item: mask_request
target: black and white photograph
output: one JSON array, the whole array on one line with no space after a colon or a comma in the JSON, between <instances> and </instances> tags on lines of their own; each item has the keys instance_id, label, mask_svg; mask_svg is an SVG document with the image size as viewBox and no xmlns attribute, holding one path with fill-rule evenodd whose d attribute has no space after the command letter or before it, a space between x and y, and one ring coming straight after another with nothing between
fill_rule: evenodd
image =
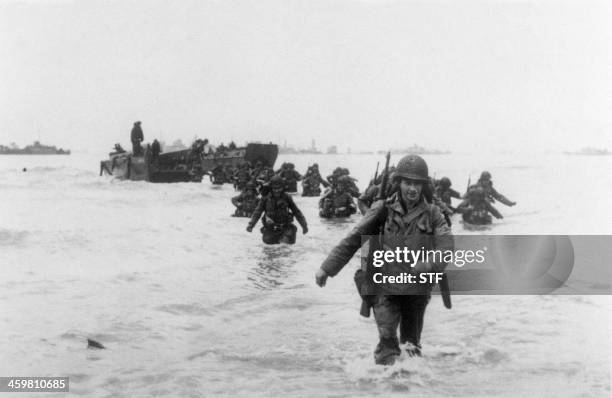
<instances>
[{"instance_id":1,"label":"black and white photograph","mask_svg":"<svg viewBox=\"0 0 612 398\"><path fill-rule=\"evenodd\" d=\"M588 398L612 395L612 2L597 0L0 0L0 395L26 397L501 397Z\"/></svg>"}]
</instances>

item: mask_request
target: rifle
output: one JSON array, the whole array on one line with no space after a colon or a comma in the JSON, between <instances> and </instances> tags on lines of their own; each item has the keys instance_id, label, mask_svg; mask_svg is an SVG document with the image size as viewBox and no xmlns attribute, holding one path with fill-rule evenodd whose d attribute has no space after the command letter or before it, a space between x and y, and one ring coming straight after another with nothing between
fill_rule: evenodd
<instances>
[{"instance_id":1,"label":"rifle","mask_svg":"<svg viewBox=\"0 0 612 398\"><path fill-rule=\"evenodd\" d=\"M375 173L372 184L374 185L375 184L378 177L378 174L380 162L377 162L376 172Z\"/></svg>"},{"instance_id":2,"label":"rifle","mask_svg":"<svg viewBox=\"0 0 612 398\"><path fill-rule=\"evenodd\" d=\"M387 188L389 177L389 169L390 155L390 151L388 151L386 157L384 173L382 177L381 185L377 195L376 200L381 200L386 198Z\"/></svg>"},{"instance_id":3,"label":"rifle","mask_svg":"<svg viewBox=\"0 0 612 398\"><path fill-rule=\"evenodd\" d=\"M364 294L362 291L362 287L368 277L368 263L375 250L382 248L382 244L384 229L384 224L379 227L378 240L370 239L370 246L367 260L355 274L354 279L359 293L362 298L362 302L360 311L360 315L366 317L370 317L370 311L374 304L374 295L368 294ZM386 156L385 168L381 184L375 200L382 200L386 198L387 188L389 177L389 173L390 151L389 151Z\"/></svg>"},{"instance_id":4,"label":"rifle","mask_svg":"<svg viewBox=\"0 0 612 398\"><path fill-rule=\"evenodd\" d=\"M471 184L471 175L469 175L468 180L466 191L466 196L467 194L467 193L469 190L469 188Z\"/></svg>"}]
</instances>

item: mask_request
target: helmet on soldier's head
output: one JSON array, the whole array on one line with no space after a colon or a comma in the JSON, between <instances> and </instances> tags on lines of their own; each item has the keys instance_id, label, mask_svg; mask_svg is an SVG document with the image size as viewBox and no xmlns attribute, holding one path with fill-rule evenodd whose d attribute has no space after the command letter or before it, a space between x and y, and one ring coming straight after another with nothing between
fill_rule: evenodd
<instances>
[{"instance_id":1,"label":"helmet on soldier's head","mask_svg":"<svg viewBox=\"0 0 612 398\"><path fill-rule=\"evenodd\" d=\"M446 177L442 177L439 181L439 185L443 188L448 189L446 188L450 188L451 184L451 183L450 179Z\"/></svg>"},{"instance_id":2,"label":"helmet on soldier's head","mask_svg":"<svg viewBox=\"0 0 612 398\"><path fill-rule=\"evenodd\" d=\"M346 176L347 175L343 175L338 178L337 182L339 186L345 186L343 187L349 186L351 182L350 177Z\"/></svg>"},{"instance_id":3,"label":"helmet on soldier's head","mask_svg":"<svg viewBox=\"0 0 612 398\"><path fill-rule=\"evenodd\" d=\"M314 168L318 168L318 163L315 163L311 166Z\"/></svg>"},{"instance_id":4,"label":"helmet on soldier's head","mask_svg":"<svg viewBox=\"0 0 612 398\"><path fill-rule=\"evenodd\" d=\"M249 189L255 189L257 188L257 184L255 182L251 181L249 181L248 183L247 181L246 188Z\"/></svg>"},{"instance_id":5,"label":"helmet on soldier's head","mask_svg":"<svg viewBox=\"0 0 612 398\"><path fill-rule=\"evenodd\" d=\"M284 189L285 183L285 182L283 178L281 176L277 175L270 179L270 185L272 188L277 187L283 187Z\"/></svg>"},{"instance_id":6,"label":"helmet on soldier's head","mask_svg":"<svg viewBox=\"0 0 612 398\"><path fill-rule=\"evenodd\" d=\"M480 179L483 180L490 180L491 178L491 173L487 171L483 171L481 174Z\"/></svg>"},{"instance_id":7,"label":"helmet on soldier's head","mask_svg":"<svg viewBox=\"0 0 612 398\"><path fill-rule=\"evenodd\" d=\"M393 179L408 179L421 181L426 182L428 181L428 167L424 159L417 155L408 155L399 160L396 169L393 174Z\"/></svg>"},{"instance_id":8,"label":"helmet on soldier's head","mask_svg":"<svg viewBox=\"0 0 612 398\"><path fill-rule=\"evenodd\" d=\"M342 168L341 171L343 175L347 175L347 177L350 173L348 168Z\"/></svg>"}]
</instances>

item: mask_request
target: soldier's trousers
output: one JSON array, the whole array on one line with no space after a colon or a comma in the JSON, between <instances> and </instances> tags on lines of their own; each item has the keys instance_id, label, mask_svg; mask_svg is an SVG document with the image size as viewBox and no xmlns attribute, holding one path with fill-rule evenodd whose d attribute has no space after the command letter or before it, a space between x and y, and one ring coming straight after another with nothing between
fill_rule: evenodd
<instances>
[{"instance_id":1,"label":"soldier's trousers","mask_svg":"<svg viewBox=\"0 0 612 398\"><path fill-rule=\"evenodd\" d=\"M140 156L142 153L142 148L140 142L141 141L132 141L132 152L134 156Z\"/></svg>"},{"instance_id":2,"label":"soldier's trousers","mask_svg":"<svg viewBox=\"0 0 612 398\"><path fill-rule=\"evenodd\" d=\"M399 342L404 343L408 342L420 348L420 339L422 330L425 311L427 305L430 299L430 295L378 295L373 307L375 320L378 328L380 341L374 354L376 363L382 364L386 363L396 355L400 354ZM400 338L398 342L397 333L398 325L400 330Z\"/></svg>"},{"instance_id":3,"label":"soldier's trousers","mask_svg":"<svg viewBox=\"0 0 612 398\"><path fill-rule=\"evenodd\" d=\"M290 223L282 226L272 227L274 226L266 226L261 228L263 242L267 244L277 244L281 243L294 244L296 240L297 227L294 224Z\"/></svg>"}]
</instances>

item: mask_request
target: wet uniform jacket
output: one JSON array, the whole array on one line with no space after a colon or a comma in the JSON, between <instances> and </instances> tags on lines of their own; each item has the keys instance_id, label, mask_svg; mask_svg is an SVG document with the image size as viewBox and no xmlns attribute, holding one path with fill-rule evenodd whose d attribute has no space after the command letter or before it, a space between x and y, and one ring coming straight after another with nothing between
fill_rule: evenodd
<instances>
[{"instance_id":1,"label":"wet uniform jacket","mask_svg":"<svg viewBox=\"0 0 612 398\"><path fill-rule=\"evenodd\" d=\"M264 212L265 214L263 222L265 228L283 227L284 226L292 223L294 216L304 229L307 225L307 224L302 212L298 209L290 195L283 192L278 198L274 197L271 193L262 198L252 216L249 226L254 227Z\"/></svg>"},{"instance_id":2,"label":"wet uniform jacket","mask_svg":"<svg viewBox=\"0 0 612 398\"><path fill-rule=\"evenodd\" d=\"M397 195L393 194L388 200L375 202L370 211L366 213L359 223L332 251L320 267L329 275L334 277L350 260L362 244L362 235L378 235L380 226L384 225L383 245L389 249L402 245L414 250L422 248L429 249L452 250L453 246L451 230L437 206L428 204L423 200L410 210L404 210ZM441 272L446 268L446 263L432 263L432 272ZM392 270L394 274L398 272L410 272L410 267L406 264L398 264L399 268ZM424 284L418 284L425 294L430 291L432 286Z\"/></svg>"},{"instance_id":3,"label":"wet uniform jacket","mask_svg":"<svg viewBox=\"0 0 612 398\"><path fill-rule=\"evenodd\" d=\"M245 214L251 216L254 211L257 207L259 200L257 193L253 191L246 191L237 196L236 196L231 199L232 204L237 207L237 213Z\"/></svg>"},{"instance_id":4,"label":"wet uniform jacket","mask_svg":"<svg viewBox=\"0 0 612 398\"><path fill-rule=\"evenodd\" d=\"M494 199L508 206L512 206L512 202L503 195L497 192L493 187L493 182L484 183L479 180L478 185L482 187L485 192L485 196L489 201L494 202L493 198Z\"/></svg>"},{"instance_id":5,"label":"wet uniform jacket","mask_svg":"<svg viewBox=\"0 0 612 398\"><path fill-rule=\"evenodd\" d=\"M315 175L311 174L307 174L304 178L302 182L303 192L303 196L312 195L319 196L321 192L320 186L320 182Z\"/></svg>"},{"instance_id":6,"label":"wet uniform jacket","mask_svg":"<svg viewBox=\"0 0 612 398\"><path fill-rule=\"evenodd\" d=\"M345 191L341 193L336 192L332 191L320 200L319 206L322 211L326 213L331 213L327 216L331 216L335 215L341 217L345 217L355 213L356 211L356 207L353 198L349 192ZM328 201L329 208L325 208L326 201ZM344 210L340 211L339 208L344 208Z\"/></svg>"},{"instance_id":7,"label":"wet uniform jacket","mask_svg":"<svg viewBox=\"0 0 612 398\"><path fill-rule=\"evenodd\" d=\"M469 195L457 208L457 212L463 214L464 221L475 224L489 224L491 220L489 213L499 219L503 218L500 212L488 201L484 198L475 198L474 195Z\"/></svg>"},{"instance_id":8,"label":"wet uniform jacket","mask_svg":"<svg viewBox=\"0 0 612 398\"><path fill-rule=\"evenodd\" d=\"M441 201L447 205L451 206L451 198L455 197L453 198L461 199L461 195L456 191L451 188L449 188L445 189L441 187L437 187L435 192L437 197L440 198Z\"/></svg>"}]
</instances>

